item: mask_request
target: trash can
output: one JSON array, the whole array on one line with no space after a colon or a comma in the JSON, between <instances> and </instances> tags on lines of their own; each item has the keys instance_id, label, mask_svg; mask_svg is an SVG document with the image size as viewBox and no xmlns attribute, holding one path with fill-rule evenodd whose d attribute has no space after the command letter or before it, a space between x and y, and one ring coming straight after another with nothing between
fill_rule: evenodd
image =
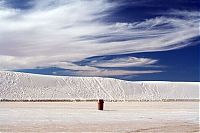
<instances>
[{"instance_id":1,"label":"trash can","mask_svg":"<svg viewBox=\"0 0 200 133\"><path fill-rule=\"evenodd\" d=\"M104 99L103 101L103 99L99 99L98 102L98 110L103 110Z\"/></svg>"}]
</instances>

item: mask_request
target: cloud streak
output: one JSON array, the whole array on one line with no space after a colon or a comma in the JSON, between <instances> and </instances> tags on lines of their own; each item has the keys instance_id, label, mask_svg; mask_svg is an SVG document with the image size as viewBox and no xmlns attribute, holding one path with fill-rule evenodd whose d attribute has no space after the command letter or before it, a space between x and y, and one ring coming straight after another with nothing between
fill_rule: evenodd
<instances>
[{"instance_id":1,"label":"cloud streak","mask_svg":"<svg viewBox=\"0 0 200 133\"><path fill-rule=\"evenodd\" d=\"M103 60L98 59L89 61L87 64L87 65L95 67L106 67L110 68L114 67L112 68L117 67L132 67L143 66L143 67L147 65L155 64L158 60L148 58L144 58L130 57L120 57L122 58L118 58Z\"/></svg>"},{"instance_id":2,"label":"cloud streak","mask_svg":"<svg viewBox=\"0 0 200 133\"><path fill-rule=\"evenodd\" d=\"M94 1L84 0L70 0L66 2L65 0L43 0L39 1L32 1L31 5L32 7L26 10L10 8L5 1L0 1L0 69L6 70L54 66L70 69L75 66L82 72L79 73L85 73L86 70L99 73L105 73L95 67L109 67L143 66L156 63L155 59L132 58L116 59L93 64L93 66L79 66L72 63L74 62L83 60L89 57L96 56L122 54L143 52L156 51L165 51L180 48L188 45L188 43L184 43L195 37L199 36L198 25L199 27L199 16L198 12L194 12L175 10L168 13L167 17L165 13L162 17L153 18L142 21L129 23L125 22L111 22L109 23L105 21L106 16L111 15L114 10L120 6L120 3L103 0ZM109 74L116 73L117 75L117 72L112 72ZM129 73L127 72L119 72L122 73ZM184 15L184 17L179 17Z\"/></svg>"}]
</instances>

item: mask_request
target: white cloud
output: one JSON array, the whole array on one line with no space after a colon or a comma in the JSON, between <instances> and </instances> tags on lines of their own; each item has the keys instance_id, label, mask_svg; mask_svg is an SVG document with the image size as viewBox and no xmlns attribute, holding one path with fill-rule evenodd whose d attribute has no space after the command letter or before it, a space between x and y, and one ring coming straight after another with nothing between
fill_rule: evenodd
<instances>
[{"instance_id":1,"label":"white cloud","mask_svg":"<svg viewBox=\"0 0 200 133\"><path fill-rule=\"evenodd\" d=\"M134 67L141 66L145 67L144 66L153 64L157 62L157 60L148 58L144 58L130 57L125 57L123 58L118 58L110 60L106 60L98 61L96 60L91 62L90 65L96 67Z\"/></svg>"},{"instance_id":2,"label":"white cloud","mask_svg":"<svg viewBox=\"0 0 200 133\"><path fill-rule=\"evenodd\" d=\"M167 15L171 15L185 17L185 19L189 19L193 18L200 17L200 15L199 11L193 11L181 10L183 11L179 10L173 10L175 9L172 10L167 12ZM162 14L166 14L166 11L165 13L163 12Z\"/></svg>"},{"instance_id":3,"label":"white cloud","mask_svg":"<svg viewBox=\"0 0 200 133\"><path fill-rule=\"evenodd\" d=\"M138 75L144 74L159 73L163 71L155 70L145 70L137 71L133 70L135 71L127 70L111 70L107 69L109 70L105 69L97 69L95 70L80 70L71 72L70 74L76 76L86 76L93 77L91 76L107 77L118 76L122 76L126 75L128 76L133 75L137 76ZM66 74L65 73L66 72L67 75L69 73L68 71L61 71L62 74ZM59 72L54 72L54 74L58 74L59 76Z\"/></svg>"},{"instance_id":4,"label":"white cloud","mask_svg":"<svg viewBox=\"0 0 200 133\"><path fill-rule=\"evenodd\" d=\"M92 1L86 0L71 0L67 1L63 0L42 0L40 1L34 1L33 6L31 9L25 11L18 9L13 9L6 6L3 1L0 1L0 69L13 69L30 68L48 66L53 66L63 67L63 62L68 62L69 64L64 64L65 68L72 68L69 66L73 66L70 62L82 60L87 57L104 55L153 51L161 51L179 48L184 46L184 44L177 45L183 41L184 42L194 37L198 36L199 16L194 15L188 19L164 17L159 17L147 20L142 22L124 23L117 22L109 23L104 22L104 17L109 15L113 9L117 8L118 3L112 3L105 0ZM102 63L96 64L98 66L114 66L118 67L136 65L145 65L149 63L153 64L157 60L131 58L125 61L127 59L118 59ZM97 70L93 67L85 66L76 66L77 69L82 70ZM182 11L174 11L174 14L182 14Z\"/></svg>"}]
</instances>

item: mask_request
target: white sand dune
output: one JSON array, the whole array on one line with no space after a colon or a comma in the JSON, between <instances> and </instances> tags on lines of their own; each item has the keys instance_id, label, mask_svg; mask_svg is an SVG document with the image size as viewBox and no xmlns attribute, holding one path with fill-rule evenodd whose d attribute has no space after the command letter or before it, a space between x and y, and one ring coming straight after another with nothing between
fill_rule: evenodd
<instances>
[{"instance_id":1,"label":"white sand dune","mask_svg":"<svg viewBox=\"0 0 200 133\"><path fill-rule=\"evenodd\" d=\"M46 99L55 100L72 100L76 99L85 100L97 99L102 98L106 100L159 100L178 99L195 100L199 100L199 82L177 82L145 81L140 81L134 82L108 78L92 77L78 77L56 76L51 76L31 74L20 73L16 72L0 71L0 99L17 100L42 100Z\"/></svg>"}]
</instances>

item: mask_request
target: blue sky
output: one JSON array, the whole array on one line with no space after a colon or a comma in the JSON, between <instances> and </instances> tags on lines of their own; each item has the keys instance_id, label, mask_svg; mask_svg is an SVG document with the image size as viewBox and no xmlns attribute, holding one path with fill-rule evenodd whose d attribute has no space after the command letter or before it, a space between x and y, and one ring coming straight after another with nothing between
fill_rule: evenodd
<instances>
[{"instance_id":1,"label":"blue sky","mask_svg":"<svg viewBox=\"0 0 200 133\"><path fill-rule=\"evenodd\" d=\"M85 76L90 76L109 77L127 80L156 80L179 81L200 81L199 74L199 44L200 40L199 35L199 24L200 20L199 11L200 2L197 0L142 0L138 1L130 0L122 0L118 1L112 0L101 0L97 1L81 0L0 0L0 70L7 70L41 74L54 75Z\"/></svg>"}]
</instances>

